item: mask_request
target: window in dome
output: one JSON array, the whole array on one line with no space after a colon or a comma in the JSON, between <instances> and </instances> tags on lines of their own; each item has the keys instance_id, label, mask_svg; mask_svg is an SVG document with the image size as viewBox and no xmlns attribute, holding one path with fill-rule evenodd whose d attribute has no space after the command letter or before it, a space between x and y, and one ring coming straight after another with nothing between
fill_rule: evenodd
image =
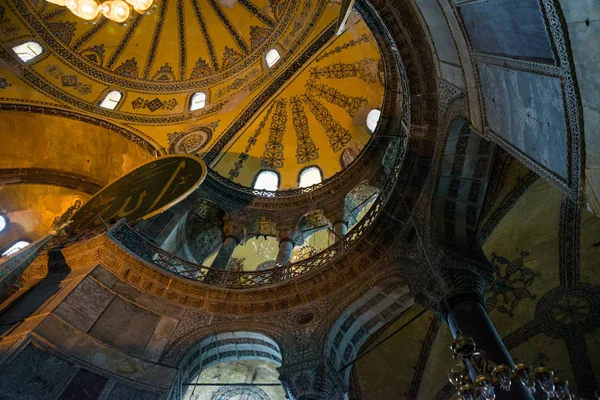
<instances>
[{"instance_id":1,"label":"window in dome","mask_svg":"<svg viewBox=\"0 0 600 400\"><path fill-rule=\"evenodd\" d=\"M374 132L378 124L379 119L381 114L380 110L376 109L372 109L369 113L367 117L367 122L366 120L367 128L372 132Z\"/></svg>"},{"instance_id":2,"label":"window in dome","mask_svg":"<svg viewBox=\"0 0 600 400\"><path fill-rule=\"evenodd\" d=\"M22 61L27 62L33 59L41 54L43 50L42 46L36 42L30 41L14 47L12 49Z\"/></svg>"},{"instance_id":3,"label":"window in dome","mask_svg":"<svg viewBox=\"0 0 600 400\"><path fill-rule=\"evenodd\" d=\"M2 233L5 229L7 225L7 222L5 217L1 215L0 216L0 233Z\"/></svg>"},{"instance_id":4,"label":"window in dome","mask_svg":"<svg viewBox=\"0 0 600 400\"><path fill-rule=\"evenodd\" d=\"M0 255L3 256L7 256L13 254L26 247L30 244L30 242L23 240L19 240L21 241L16 242Z\"/></svg>"},{"instance_id":5,"label":"window in dome","mask_svg":"<svg viewBox=\"0 0 600 400\"><path fill-rule=\"evenodd\" d=\"M100 103L100 107L105 108L110 110L114 110L118 104L121 99L122 95L119 91L110 91L106 96L102 102Z\"/></svg>"},{"instance_id":6,"label":"window in dome","mask_svg":"<svg viewBox=\"0 0 600 400\"><path fill-rule=\"evenodd\" d=\"M253 185L254 189L262 190L275 191L279 188L279 176L276 172L269 170L262 170L257 176Z\"/></svg>"},{"instance_id":7,"label":"window in dome","mask_svg":"<svg viewBox=\"0 0 600 400\"><path fill-rule=\"evenodd\" d=\"M304 188L320 183L322 180L322 176L321 172L319 168L315 166L311 166L306 168L301 171L299 178L299 187Z\"/></svg>"},{"instance_id":8,"label":"window in dome","mask_svg":"<svg viewBox=\"0 0 600 400\"><path fill-rule=\"evenodd\" d=\"M198 92L193 95L191 101L190 107L190 111L192 111L205 108L206 102L206 94L203 92Z\"/></svg>"},{"instance_id":9,"label":"window in dome","mask_svg":"<svg viewBox=\"0 0 600 400\"><path fill-rule=\"evenodd\" d=\"M267 53L266 58L266 62L269 68L271 67L279 61L280 57L279 53L276 49L272 49Z\"/></svg>"}]
</instances>

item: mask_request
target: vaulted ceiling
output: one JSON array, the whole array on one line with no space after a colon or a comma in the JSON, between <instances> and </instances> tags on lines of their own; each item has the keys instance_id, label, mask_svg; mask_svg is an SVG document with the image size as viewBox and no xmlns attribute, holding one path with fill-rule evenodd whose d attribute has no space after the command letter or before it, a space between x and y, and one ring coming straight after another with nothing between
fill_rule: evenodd
<instances>
[{"instance_id":1,"label":"vaulted ceiling","mask_svg":"<svg viewBox=\"0 0 600 400\"><path fill-rule=\"evenodd\" d=\"M14 105L37 105L40 111L66 109L94 116L99 124L109 121L134 133L134 140L160 152L199 152L221 175L250 186L257 171L265 167L279 170L282 177L281 188L296 187L298 173L305 165L318 164L327 178L341 169L340 154L348 146L359 151L371 137L364 126L368 109L381 107L383 92L379 50L365 23L354 14L341 37L333 34L341 5L324 0L160 0L151 15L134 15L125 26L103 19L94 24L83 21L64 8L39 0L7 0L1 8L0 31L2 67L0 71L0 103ZM38 41L45 51L28 63L20 62L11 48L28 40ZM98 106L110 90L122 91L123 97L113 111ZM201 91L207 93L207 106L200 110L190 111L191 95ZM270 48L276 48L283 58L271 68L266 65L264 58ZM282 149L275 154L266 147ZM262 124L262 133L255 135Z\"/></svg>"}]
</instances>

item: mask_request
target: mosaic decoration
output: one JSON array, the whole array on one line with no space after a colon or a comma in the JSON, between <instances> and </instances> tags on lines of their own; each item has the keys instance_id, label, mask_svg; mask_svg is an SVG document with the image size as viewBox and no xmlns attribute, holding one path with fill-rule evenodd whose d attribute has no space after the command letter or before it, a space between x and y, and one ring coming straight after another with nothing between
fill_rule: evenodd
<instances>
[{"instance_id":1,"label":"mosaic decoration","mask_svg":"<svg viewBox=\"0 0 600 400\"><path fill-rule=\"evenodd\" d=\"M322 98L331 103L343 108L347 112L350 117L354 118L358 109L362 106L366 106L368 102L366 98L349 96L343 94L334 88L329 87L323 84L318 84L308 80L307 85L307 96L316 96Z\"/></svg>"},{"instance_id":2,"label":"mosaic decoration","mask_svg":"<svg viewBox=\"0 0 600 400\"><path fill-rule=\"evenodd\" d=\"M275 102L275 109L271 123L269 140L265 147L265 151L261 159L261 166L269 168L280 168L284 166L283 146L282 141L287 122L287 112L286 107L288 99L282 98Z\"/></svg>"},{"instance_id":3,"label":"mosaic decoration","mask_svg":"<svg viewBox=\"0 0 600 400\"><path fill-rule=\"evenodd\" d=\"M251 47L253 50L260 47L260 45L266 41L270 36L272 32L270 28L264 27L263 28L256 26L250 26L250 34L251 38L250 43Z\"/></svg>"},{"instance_id":4,"label":"mosaic decoration","mask_svg":"<svg viewBox=\"0 0 600 400\"><path fill-rule=\"evenodd\" d=\"M65 8L55 8L55 9L46 13L42 15L42 17L45 21L49 21L59 17L67 13L69 11Z\"/></svg>"},{"instance_id":5,"label":"mosaic decoration","mask_svg":"<svg viewBox=\"0 0 600 400\"><path fill-rule=\"evenodd\" d=\"M128 27L126 32L121 41L119 45L114 51L109 60L106 67L112 69L131 40L142 20L142 15L136 14L132 19Z\"/></svg>"},{"instance_id":6,"label":"mosaic decoration","mask_svg":"<svg viewBox=\"0 0 600 400\"><path fill-rule=\"evenodd\" d=\"M323 127L328 138L331 147L334 152L338 152L343 149L347 143L351 141L352 137L348 130L342 126L339 122L335 120L325 106L318 100L308 95L302 97L304 101L308 106L311 112Z\"/></svg>"},{"instance_id":7,"label":"mosaic decoration","mask_svg":"<svg viewBox=\"0 0 600 400\"><path fill-rule=\"evenodd\" d=\"M210 140L212 136L210 129L204 128L197 128L189 132L183 133L174 133L168 135L168 140L171 144L170 149L170 153L180 153L195 154L202 150Z\"/></svg>"},{"instance_id":8,"label":"mosaic decoration","mask_svg":"<svg viewBox=\"0 0 600 400\"><path fill-rule=\"evenodd\" d=\"M179 52L179 65L180 79L185 80L186 69L187 61L187 54L185 32L186 32L184 10L184 4L183 0L177 0L177 26L178 30Z\"/></svg>"},{"instance_id":9,"label":"mosaic decoration","mask_svg":"<svg viewBox=\"0 0 600 400\"><path fill-rule=\"evenodd\" d=\"M89 61L99 66L102 66L104 62L105 49L103 44L95 45L80 52L80 54Z\"/></svg>"},{"instance_id":10,"label":"mosaic decoration","mask_svg":"<svg viewBox=\"0 0 600 400\"><path fill-rule=\"evenodd\" d=\"M283 0L269 0L269 4L272 11L275 16L276 20L279 20L282 16L285 9L285 1Z\"/></svg>"},{"instance_id":11,"label":"mosaic decoration","mask_svg":"<svg viewBox=\"0 0 600 400\"><path fill-rule=\"evenodd\" d=\"M72 48L74 51L78 51L81 48L90 40L100 32L104 27L108 25L109 19L102 19L90 29L77 39L77 41L73 44Z\"/></svg>"},{"instance_id":12,"label":"mosaic decoration","mask_svg":"<svg viewBox=\"0 0 600 400\"><path fill-rule=\"evenodd\" d=\"M277 236L277 229L275 220L262 216L249 223L247 229L248 235L262 235Z\"/></svg>"},{"instance_id":13,"label":"mosaic decoration","mask_svg":"<svg viewBox=\"0 0 600 400\"><path fill-rule=\"evenodd\" d=\"M370 41L370 37L366 33L357 39L353 39L341 45L334 47L333 49L323 53L317 57L316 57L315 61L318 62L322 61L322 60L335 54L338 54L348 49Z\"/></svg>"},{"instance_id":14,"label":"mosaic decoration","mask_svg":"<svg viewBox=\"0 0 600 400\"><path fill-rule=\"evenodd\" d=\"M219 98L224 96L228 94L241 88L243 84L255 77L259 74L259 69L254 69L244 76L237 79L230 85L226 87L220 89L216 92L216 96Z\"/></svg>"},{"instance_id":15,"label":"mosaic decoration","mask_svg":"<svg viewBox=\"0 0 600 400\"><path fill-rule=\"evenodd\" d=\"M115 73L119 75L131 78L138 78L139 71L137 62L135 58L130 59L125 61L120 66L115 69Z\"/></svg>"},{"instance_id":16,"label":"mosaic decoration","mask_svg":"<svg viewBox=\"0 0 600 400\"><path fill-rule=\"evenodd\" d=\"M20 31L20 28L15 25L11 20L7 18L3 18L0 24L0 35L4 38L9 38L18 35Z\"/></svg>"},{"instance_id":17,"label":"mosaic decoration","mask_svg":"<svg viewBox=\"0 0 600 400\"><path fill-rule=\"evenodd\" d=\"M205 77L213 74L213 71L205 60L201 57L199 57L194 66L191 73L190 78L191 79L197 79Z\"/></svg>"},{"instance_id":18,"label":"mosaic decoration","mask_svg":"<svg viewBox=\"0 0 600 400\"><path fill-rule=\"evenodd\" d=\"M75 33L77 23L73 21L57 21L55 22L50 22L48 25L49 29L62 41L67 44L71 44L70 43Z\"/></svg>"},{"instance_id":19,"label":"mosaic decoration","mask_svg":"<svg viewBox=\"0 0 600 400\"><path fill-rule=\"evenodd\" d=\"M156 97L152 100L146 100L139 97L132 102L132 107L135 109L147 109L152 112L154 112L160 109L167 110L173 110L178 104L175 98L166 101L162 101Z\"/></svg>"},{"instance_id":20,"label":"mosaic decoration","mask_svg":"<svg viewBox=\"0 0 600 400\"><path fill-rule=\"evenodd\" d=\"M487 294L487 308L489 312L495 309L512 317L514 316L514 310L521 301L528 299L535 300L536 296L532 294L528 289L539 275L535 273L524 265L524 259L530 254L523 250L517 259L510 261L504 257L493 254L490 262L493 264L495 279L493 283L489 288Z\"/></svg>"},{"instance_id":21,"label":"mosaic decoration","mask_svg":"<svg viewBox=\"0 0 600 400\"><path fill-rule=\"evenodd\" d=\"M168 61L152 76L152 80L155 81L174 81L176 80L175 75L173 69L173 67L169 65Z\"/></svg>"},{"instance_id":22,"label":"mosaic decoration","mask_svg":"<svg viewBox=\"0 0 600 400\"><path fill-rule=\"evenodd\" d=\"M5 89L11 86L12 86L6 78L2 77L0 77L0 89Z\"/></svg>"},{"instance_id":23,"label":"mosaic decoration","mask_svg":"<svg viewBox=\"0 0 600 400\"><path fill-rule=\"evenodd\" d=\"M77 75L66 75L58 65L51 64L46 67L46 73L52 77L61 81L63 87L69 87L74 89L81 94L84 95L91 93L92 89L91 84L79 83Z\"/></svg>"},{"instance_id":24,"label":"mosaic decoration","mask_svg":"<svg viewBox=\"0 0 600 400\"><path fill-rule=\"evenodd\" d=\"M319 159L318 149L313 142L310 136L308 120L304 111L302 102L299 96L293 96L290 100L292 115L292 121L296 132L297 142L296 157L298 165L299 164L307 163Z\"/></svg>"},{"instance_id":25,"label":"mosaic decoration","mask_svg":"<svg viewBox=\"0 0 600 400\"><path fill-rule=\"evenodd\" d=\"M298 33L308 19L308 17L313 7L312 0L305 0L302 6L303 8L298 19L294 23L294 27L290 35L294 35ZM288 42L292 39L289 35L285 40Z\"/></svg>"},{"instance_id":26,"label":"mosaic decoration","mask_svg":"<svg viewBox=\"0 0 600 400\"><path fill-rule=\"evenodd\" d=\"M159 12L156 24L147 58L143 76L146 79L149 75L155 60L161 35L166 18L166 13L168 6L168 0L161 0L159 7ZM153 78L156 77L156 73L151 80L159 80ZM175 80L174 75L172 80Z\"/></svg>"},{"instance_id":27,"label":"mosaic decoration","mask_svg":"<svg viewBox=\"0 0 600 400\"><path fill-rule=\"evenodd\" d=\"M238 0L237 3L243 6L245 9L262 22L272 28L275 27L276 23L269 15L265 13L250 1L248 0Z\"/></svg>"},{"instance_id":28,"label":"mosaic decoration","mask_svg":"<svg viewBox=\"0 0 600 400\"><path fill-rule=\"evenodd\" d=\"M209 33L207 25L200 7L199 8L198 0L194 0L191 2L194 8L194 14L195 14L201 29L203 37L205 41L213 67L213 71L219 71L219 65L213 43Z\"/></svg>"},{"instance_id":29,"label":"mosaic decoration","mask_svg":"<svg viewBox=\"0 0 600 400\"><path fill-rule=\"evenodd\" d=\"M242 55L231 48L226 46L223 55L222 69L224 70L227 69L235 64L244 57Z\"/></svg>"},{"instance_id":30,"label":"mosaic decoration","mask_svg":"<svg viewBox=\"0 0 600 400\"><path fill-rule=\"evenodd\" d=\"M248 54L249 50L247 45L237 30L233 25L227 16L223 11L220 5L214 0L208 0L208 2L211 6L214 11L219 18L221 22L237 45L240 50L246 54Z\"/></svg>"},{"instance_id":31,"label":"mosaic decoration","mask_svg":"<svg viewBox=\"0 0 600 400\"><path fill-rule=\"evenodd\" d=\"M352 63L337 63L321 67L314 67L310 69L311 80L315 81L320 78L333 79L344 79L354 77L369 83L374 83L378 81L378 76L377 65L374 59L368 58Z\"/></svg>"},{"instance_id":32,"label":"mosaic decoration","mask_svg":"<svg viewBox=\"0 0 600 400\"><path fill-rule=\"evenodd\" d=\"M253 146L256 144L258 138L262 132L271 113L274 107L273 103L268 109L262 120L260 122L252 137L249 138L246 146L243 152L239 156L239 160L235 163L235 167L229 171L229 178L233 179L239 176L239 170L243 167L243 163L247 160L248 154Z\"/></svg>"}]
</instances>

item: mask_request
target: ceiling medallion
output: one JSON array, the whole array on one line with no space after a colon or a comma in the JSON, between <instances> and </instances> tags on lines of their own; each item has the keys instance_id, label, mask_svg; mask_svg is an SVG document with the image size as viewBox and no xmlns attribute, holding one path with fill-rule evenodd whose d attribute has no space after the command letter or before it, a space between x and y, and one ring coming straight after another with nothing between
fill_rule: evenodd
<instances>
[{"instance_id":1,"label":"ceiling medallion","mask_svg":"<svg viewBox=\"0 0 600 400\"><path fill-rule=\"evenodd\" d=\"M153 0L109 0L101 2L97 0L45 0L48 2L63 6L70 10L73 14L87 21L95 21L99 19L101 15L117 23L125 23L130 17L133 10L141 14L146 14L152 11L156 6Z\"/></svg>"}]
</instances>

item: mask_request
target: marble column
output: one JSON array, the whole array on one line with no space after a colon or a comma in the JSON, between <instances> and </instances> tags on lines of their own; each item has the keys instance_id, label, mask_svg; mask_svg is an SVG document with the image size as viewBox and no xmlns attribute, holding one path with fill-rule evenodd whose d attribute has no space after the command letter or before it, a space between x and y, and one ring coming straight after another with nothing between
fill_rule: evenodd
<instances>
[{"instance_id":1,"label":"marble column","mask_svg":"<svg viewBox=\"0 0 600 400\"><path fill-rule=\"evenodd\" d=\"M335 242L342 240L347 233L348 231L348 222L344 220L339 220L333 223L333 229L335 236Z\"/></svg>"},{"instance_id":2,"label":"marble column","mask_svg":"<svg viewBox=\"0 0 600 400\"><path fill-rule=\"evenodd\" d=\"M295 228L279 228L277 232L277 238L279 242L279 250L275 262L277 266L282 266L286 265L290 262L292 255L293 249L299 237L299 231Z\"/></svg>"},{"instance_id":3,"label":"marble column","mask_svg":"<svg viewBox=\"0 0 600 400\"><path fill-rule=\"evenodd\" d=\"M447 255L442 261L438 269L445 297L443 302L447 321L454 338L461 336L471 337L475 342L478 349L483 350L487 355L488 359L498 364L504 364L512 368L515 364L489 317L485 308L485 289L493 282L492 267L487 263L480 262L457 255ZM510 394L497 388L496 393L498 400L511 399L533 400L531 393L517 380L513 380Z\"/></svg>"},{"instance_id":4,"label":"marble column","mask_svg":"<svg viewBox=\"0 0 600 400\"><path fill-rule=\"evenodd\" d=\"M244 237L244 232L243 228L240 224L233 222L226 222L223 229L225 237L218 253L211 266L214 269L226 269L234 251L237 245L243 241Z\"/></svg>"}]
</instances>

